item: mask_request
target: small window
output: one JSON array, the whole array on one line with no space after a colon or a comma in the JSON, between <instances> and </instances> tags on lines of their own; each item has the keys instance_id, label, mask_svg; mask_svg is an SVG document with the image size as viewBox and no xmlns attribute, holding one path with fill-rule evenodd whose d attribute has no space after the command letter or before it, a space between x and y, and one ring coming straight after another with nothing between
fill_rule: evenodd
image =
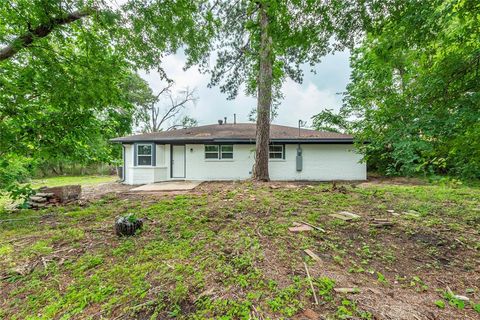
<instances>
[{"instance_id":1,"label":"small window","mask_svg":"<svg viewBox=\"0 0 480 320\"><path fill-rule=\"evenodd\" d=\"M219 159L219 146L217 145L205 145L205 159Z\"/></svg>"},{"instance_id":2,"label":"small window","mask_svg":"<svg viewBox=\"0 0 480 320\"><path fill-rule=\"evenodd\" d=\"M221 159L233 159L233 145L222 145L221 148Z\"/></svg>"},{"instance_id":3,"label":"small window","mask_svg":"<svg viewBox=\"0 0 480 320\"><path fill-rule=\"evenodd\" d=\"M284 159L284 146L282 145L270 145L269 148L269 159Z\"/></svg>"},{"instance_id":4,"label":"small window","mask_svg":"<svg viewBox=\"0 0 480 320\"><path fill-rule=\"evenodd\" d=\"M205 145L205 159L233 159L233 145Z\"/></svg>"},{"instance_id":5,"label":"small window","mask_svg":"<svg viewBox=\"0 0 480 320\"><path fill-rule=\"evenodd\" d=\"M152 145L148 144L138 144L137 147L137 165L140 166L151 166L152 164Z\"/></svg>"}]
</instances>

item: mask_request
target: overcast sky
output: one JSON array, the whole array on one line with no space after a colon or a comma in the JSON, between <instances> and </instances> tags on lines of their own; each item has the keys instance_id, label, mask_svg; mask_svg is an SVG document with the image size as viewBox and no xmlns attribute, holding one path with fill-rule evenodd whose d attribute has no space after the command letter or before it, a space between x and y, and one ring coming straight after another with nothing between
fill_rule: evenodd
<instances>
[{"instance_id":1,"label":"overcast sky","mask_svg":"<svg viewBox=\"0 0 480 320\"><path fill-rule=\"evenodd\" d=\"M342 52L327 56L315 68L316 74L310 73L310 67L306 66L304 80L301 85L289 80L285 83L282 89L285 97L278 109L278 116L273 123L297 127L299 118L311 125L311 117L326 108L337 110L341 107L341 95L337 94L344 91L349 79L350 71L348 57L348 52ZM190 106L186 114L198 120L199 125L217 123L217 120L227 116L229 122L233 122L233 113L237 114L237 122L248 122L248 115L251 109L256 106L256 100L241 93L235 100L226 100L226 94L221 93L218 87L208 89L209 75L200 74L194 67L183 72L184 60L181 55L174 55L166 58L162 64L168 76L176 82L175 91L186 87L195 88L199 98L195 106ZM148 81L154 93L158 91L166 85L155 72L146 73L142 72L141 76Z\"/></svg>"}]
</instances>

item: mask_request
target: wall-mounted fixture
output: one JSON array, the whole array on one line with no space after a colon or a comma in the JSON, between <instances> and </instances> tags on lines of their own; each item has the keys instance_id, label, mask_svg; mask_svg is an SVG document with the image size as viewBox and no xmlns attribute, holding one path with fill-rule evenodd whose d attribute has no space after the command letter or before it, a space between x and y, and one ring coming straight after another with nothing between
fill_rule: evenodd
<instances>
[{"instance_id":1,"label":"wall-mounted fixture","mask_svg":"<svg viewBox=\"0 0 480 320\"><path fill-rule=\"evenodd\" d=\"M302 172L303 167L302 150L300 145L299 143L297 148L296 163L296 171L300 172L301 170Z\"/></svg>"}]
</instances>

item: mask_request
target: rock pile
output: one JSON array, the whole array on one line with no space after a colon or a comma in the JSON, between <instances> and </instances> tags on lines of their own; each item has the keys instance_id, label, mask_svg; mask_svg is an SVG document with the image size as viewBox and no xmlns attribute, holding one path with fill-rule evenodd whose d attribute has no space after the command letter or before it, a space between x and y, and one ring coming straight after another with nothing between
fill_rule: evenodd
<instances>
[{"instance_id":1,"label":"rock pile","mask_svg":"<svg viewBox=\"0 0 480 320\"><path fill-rule=\"evenodd\" d=\"M31 197L30 198L28 203L30 208L39 209L44 207L61 203L66 203L74 201L79 200L81 193L81 185L66 185L68 186L53 187L51 188L43 187L38 190L36 194Z\"/></svg>"},{"instance_id":2,"label":"rock pile","mask_svg":"<svg viewBox=\"0 0 480 320\"><path fill-rule=\"evenodd\" d=\"M54 198L54 193L40 192L38 193L37 193L33 196L31 196L28 202L29 207L35 209L39 209L45 207L49 205L55 204L59 202L58 199Z\"/></svg>"}]
</instances>

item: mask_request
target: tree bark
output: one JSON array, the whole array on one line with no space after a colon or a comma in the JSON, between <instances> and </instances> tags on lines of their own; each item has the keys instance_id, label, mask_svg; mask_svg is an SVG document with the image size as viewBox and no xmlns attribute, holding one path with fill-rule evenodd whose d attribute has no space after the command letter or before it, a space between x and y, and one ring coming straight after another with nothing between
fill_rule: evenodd
<instances>
[{"instance_id":1,"label":"tree bark","mask_svg":"<svg viewBox=\"0 0 480 320\"><path fill-rule=\"evenodd\" d=\"M253 173L253 179L259 181L269 181L269 166L268 168L269 156L270 126L270 112L272 101L272 77L273 60L272 53L272 40L269 34L269 18L264 4L260 4L259 13L260 30L261 34L260 49L260 57L258 81L257 111L256 134L256 155Z\"/></svg>"},{"instance_id":2,"label":"tree bark","mask_svg":"<svg viewBox=\"0 0 480 320\"><path fill-rule=\"evenodd\" d=\"M22 49L28 47L33 43L35 39L45 37L49 35L56 27L67 24L71 23L84 17L90 15L93 10L87 11L77 11L69 13L65 16L61 18L55 18L50 20L49 23L40 25L30 30L26 33L17 37L8 45L0 49L0 61L8 59L12 57Z\"/></svg>"}]
</instances>

